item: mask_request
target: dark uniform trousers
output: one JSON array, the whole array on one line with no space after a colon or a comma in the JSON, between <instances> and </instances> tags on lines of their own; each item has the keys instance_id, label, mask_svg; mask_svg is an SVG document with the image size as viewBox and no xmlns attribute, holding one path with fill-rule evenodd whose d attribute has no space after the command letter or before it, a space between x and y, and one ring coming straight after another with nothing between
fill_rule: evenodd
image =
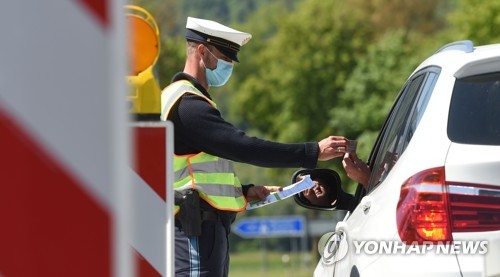
<instances>
[{"instance_id":1,"label":"dark uniform trousers","mask_svg":"<svg viewBox=\"0 0 500 277\"><path fill-rule=\"evenodd\" d=\"M208 213L205 212L202 223L202 232L200 236L193 236L189 237L185 235L179 222L176 219L175 230L175 277L224 277L228 276L229 259L229 241L230 226L236 217L236 213L212 210Z\"/></svg>"}]
</instances>

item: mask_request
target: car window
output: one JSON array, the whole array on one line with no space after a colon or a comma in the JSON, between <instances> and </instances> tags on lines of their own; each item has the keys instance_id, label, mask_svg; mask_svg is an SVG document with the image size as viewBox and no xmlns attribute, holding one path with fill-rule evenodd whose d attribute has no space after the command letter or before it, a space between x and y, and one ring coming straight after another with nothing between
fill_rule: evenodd
<instances>
[{"instance_id":1,"label":"car window","mask_svg":"<svg viewBox=\"0 0 500 277\"><path fill-rule=\"evenodd\" d=\"M459 143L470 144L495 145L500 145L500 72L458 79L455 83L450 106L448 122L448 136L451 141Z\"/></svg>"},{"instance_id":2,"label":"car window","mask_svg":"<svg viewBox=\"0 0 500 277\"><path fill-rule=\"evenodd\" d=\"M407 82L402 91L391 112L381 135L378 139L379 147L375 148L376 153L372 153L371 157L375 160L372 164L372 173L368 188L368 192L372 190L385 179L397 161L399 156L403 153L412 137L425 110L439 73L439 68L429 68L414 75L414 77Z\"/></svg>"},{"instance_id":3,"label":"car window","mask_svg":"<svg viewBox=\"0 0 500 277\"><path fill-rule=\"evenodd\" d=\"M436 82L440 69L436 68L430 68L425 80L424 85L421 91L417 96L416 104L413 109L411 113L411 117L406 125L406 133L404 136L405 139L400 140L398 148L396 152L402 154L406 148L412 137L426 109L428 102L433 91L434 86Z\"/></svg>"}]
</instances>

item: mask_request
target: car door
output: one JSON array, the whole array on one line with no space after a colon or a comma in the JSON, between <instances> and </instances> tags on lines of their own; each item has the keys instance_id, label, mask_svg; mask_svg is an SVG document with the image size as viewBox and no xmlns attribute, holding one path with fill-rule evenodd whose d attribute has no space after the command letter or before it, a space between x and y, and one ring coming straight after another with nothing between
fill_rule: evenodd
<instances>
[{"instance_id":1,"label":"car door","mask_svg":"<svg viewBox=\"0 0 500 277\"><path fill-rule=\"evenodd\" d=\"M388 117L378 137L369 159L369 163L372 173L367 190L358 188L355 198L359 200L353 211L347 215L345 219L337 224L335 232L335 238L338 249L333 263L328 266L324 263L316 269L315 275L320 276L327 272L337 276L357 276L362 270L375 262L381 256L373 253L374 247L363 248L372 242L389 241L393 240L397 233L395 217L395 210L399 196L401 182L397 181L403 176L391 176L392 169L396 166L398 158L402 155L418 124L419 119L424 110L431 93L439 72L439 68L428 68L415 74L408 81L398 96Z\"/></svg>"}]
</instances>

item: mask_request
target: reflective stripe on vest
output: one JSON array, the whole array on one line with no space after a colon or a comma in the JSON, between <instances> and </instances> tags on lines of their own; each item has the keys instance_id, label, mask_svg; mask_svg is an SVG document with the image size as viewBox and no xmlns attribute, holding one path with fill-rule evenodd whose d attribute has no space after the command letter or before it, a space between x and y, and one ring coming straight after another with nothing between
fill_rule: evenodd
<instances>
[{"instance_id":1,"label":"reflective stripe on vest","mask_svg":"<svg viewBox=\"0 0 500 277\"><path fill-rule=\"evenodd\" d=\"M180 97L186 93L192 93L197 95L203 98L209 102L212 106L217 107L215 103L207 97L192 85L189 81L181 80L171 84L162 91L161 98L161 106L162 108L161 119L166 122L170 110Z\"/></svg>"},{"instance_id":2,"label":"reflective stripe on vest","mask_svg":"<svg viewBox=\"0 0 500 277\"><path fill-rule=\"evenodd\" d=\"M214 207L220 210L241 211L245 209L247 204L246 200L242 193L241 184L234 171L234 163L229 160L211 155L203 152L191 155L174 155L174 187L176 190L195 189L199 192L200 197ZM215 103L205 96L188 81L177 81L163 90L161 99L162 107L162 120L166 120L172 107L183 94L187 93L192 93L200 96L207 100L212 106L216 107ZM179 210L179 206L175 206L175 213Z\"/></svg>"}]
</instances>

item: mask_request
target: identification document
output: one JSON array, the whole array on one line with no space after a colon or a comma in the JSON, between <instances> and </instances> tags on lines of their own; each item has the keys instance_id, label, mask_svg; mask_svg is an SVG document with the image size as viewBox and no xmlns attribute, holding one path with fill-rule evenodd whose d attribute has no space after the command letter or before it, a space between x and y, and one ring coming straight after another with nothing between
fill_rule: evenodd
<instances>
[{"instance_id":1,"label":"identification document","mask_svg":"<svg viewBox=\"0 0 500 277\"><path fill-rule=\"evenodd\" d=\"M246 209L249 210L261 207L284 199L294 195L314 186L316 184L312 180L308 174L302 180L286 187L284 187L282 191L274 192L267 196L266 200L261 201L249 202Z\"/></svg>"},{"instance_id":2,"label":"identification document","mask_svg":"<svg viewBox=\"0 0 500 277\"><path fill-rule=\"evenodd\" d=\"M349 153L356 153L357 143L358 142L354 140L350 140L349 143L349 145L346 152Z\"/></svg>"}]
</instances>

